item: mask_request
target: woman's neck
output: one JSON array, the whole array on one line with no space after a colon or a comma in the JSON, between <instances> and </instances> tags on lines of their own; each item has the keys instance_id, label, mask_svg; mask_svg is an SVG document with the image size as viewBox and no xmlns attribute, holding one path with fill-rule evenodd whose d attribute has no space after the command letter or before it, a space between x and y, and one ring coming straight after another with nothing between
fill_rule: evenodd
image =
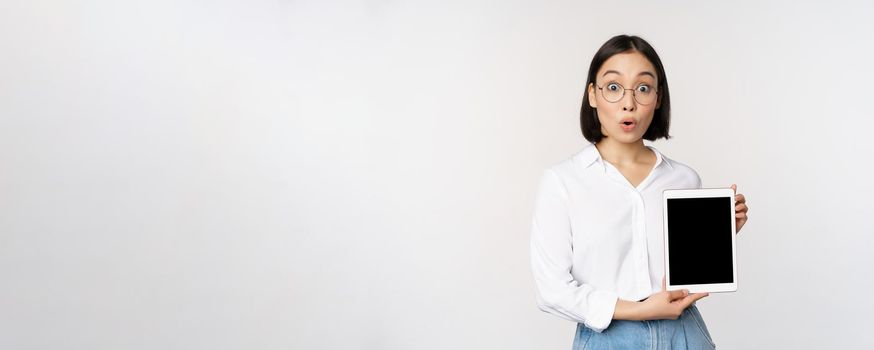
<instances>
[{"instance_id":1,"label":"woman's neck","mask_svg":"<svg viewBox=\"0 0 874 350\"><path fill-rule=\"evenodd\" d=\"M615 165L628 165L638 163L645 163L649 158L651 153L646 147L641 139L633 143L622 143L607 137L595 144L603 159Z\"/></svg>"}]
</instances>

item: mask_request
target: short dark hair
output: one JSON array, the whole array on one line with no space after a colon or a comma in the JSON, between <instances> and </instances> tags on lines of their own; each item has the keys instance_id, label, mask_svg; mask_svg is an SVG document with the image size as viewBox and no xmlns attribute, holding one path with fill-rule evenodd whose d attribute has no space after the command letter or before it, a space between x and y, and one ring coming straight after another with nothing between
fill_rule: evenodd
<instances>
[{"instance_id":1,"label":"short dark hair","mask_svg":"<svg viewBox=\"0 0 874 350\"><path fill-rule=\"evenodd\" d=\"M601 132L601 127L596 109L591 107L589 103L589 86L595 83L596 75L605 61L617 54L631 52L639 52L647 58L656 70L660 103L659 107L655 110L652 121L642 138L652 141L662 138L669 139L670 109L669 89L664 68L660 59L654 48L642 38L635 36L619 35L612 38L602 45L593 58L590 65L580 114L581 129L584 137L591 142L598 143L604 136Z\"/></svg>"}]
</instances>

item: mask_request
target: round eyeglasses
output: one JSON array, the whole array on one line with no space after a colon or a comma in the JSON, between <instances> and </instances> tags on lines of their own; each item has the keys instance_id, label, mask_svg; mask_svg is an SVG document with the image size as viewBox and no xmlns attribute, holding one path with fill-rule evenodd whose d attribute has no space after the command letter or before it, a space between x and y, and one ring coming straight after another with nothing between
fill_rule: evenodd
<instances>
[{"instance_id":1,"label":"round eyeglasses","mask_svg":"<svg viewBox=\"0 0 874 350\"><path fill-rule=\"evenodd\" d=\"M603 86L604 87L595 85L600 89L605 100L611 103L619 102L624 96L626 90L633 90L633 97L636 102L643 105L647 105L651 104L655 101L658 94L653 87L646 84L639 84L635 89L626 89L618 83L613 82Z\"/></svg>"}]
</instances>

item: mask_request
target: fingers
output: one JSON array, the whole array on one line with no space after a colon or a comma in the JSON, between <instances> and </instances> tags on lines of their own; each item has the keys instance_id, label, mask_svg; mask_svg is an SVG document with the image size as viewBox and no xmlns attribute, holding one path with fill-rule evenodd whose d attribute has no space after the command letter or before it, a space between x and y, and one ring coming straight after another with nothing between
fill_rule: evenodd
<instances>
[{"instance_id":1,"label":"fingers","mask_svg":"<svg viewBox=\"0 0 874 350\"><path fill-rule=\"evenodd\" d=\"M749 207L744 202L740 201L739 203L738 201L735 208L736 212L736 218L738 219L742 219L745 221L747 217L747 212L749 211Z\"/></svg>"},{"instance_id":2,"label":"fingers","mask_svg":"<svg viewBox=\"0 0 874 350\"><path fill-rule=\"evenodd\" d=\"M744 195L740 194L737 193L737 185L735 184L733 184L729 187L734 191L736 200L736 202L740 203L744 203L745 202L745 198Z\"/></svg>"},{"instance_id":3,"label":"fingers","mask_svg":"<svg viewBox=\"0 0 874 350\"><path fill-rule=\"evenodd\" d=\"M672 302L678 299L682 299L688 296L689 294L688 290L683 290L667 291L669 298L670 301Z\"/></svg>"},{"instance_id":4,"label":"fingers","mask_svg":"<svg viewBox=\"0 0 874 350\"><path fill-rule=\"evenodd\" d=\"M736 215L735 213L736 219L741 220L741 219L746 220L748 215L747 216L748 211L748 207L745 206L740 209L736 209Z\"/></svg>"},{"instance_id":5,"label":"fingers","mask_svg":"<svg viewBox=\"0 0 874 350\"><path fill-rule=\"evenodd\" d=\"M692 293L694 294L690 294L683 299L683 306L684 308L688 307L693 303L705 297L709 296L709 293Z\"/></svg>"}]
</instances>

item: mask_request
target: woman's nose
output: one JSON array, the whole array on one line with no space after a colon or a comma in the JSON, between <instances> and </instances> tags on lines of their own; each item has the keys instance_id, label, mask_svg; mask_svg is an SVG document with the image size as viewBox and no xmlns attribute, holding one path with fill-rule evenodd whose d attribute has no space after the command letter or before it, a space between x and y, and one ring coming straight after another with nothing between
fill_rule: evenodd
<instances>
[{"instance_id":1,"label":"woman's nose","mask_svg":"<svg viewBox=\"0 0 874 350\"><path fill-rule=\"evenodd\" d=\"M636 102L634 99L633 93L628 93L626 90L626 92L622 98L621 102L623 106L623 110L626 111L632 111L634 110L636 106Z\"/></svg>"}]
</instances>

